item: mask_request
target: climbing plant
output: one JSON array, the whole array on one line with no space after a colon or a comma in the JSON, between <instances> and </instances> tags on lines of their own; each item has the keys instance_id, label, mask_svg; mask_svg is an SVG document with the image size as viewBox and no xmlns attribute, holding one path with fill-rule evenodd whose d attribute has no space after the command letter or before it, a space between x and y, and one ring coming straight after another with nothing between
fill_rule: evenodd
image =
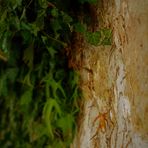
<instances>
[{"instance_id":1,"label":"climbing plant","mask_svg":"<svg viewBox=\"0 0 148 148\"><path fill-rule=\"evenodd\" d=\"M72 142L76 128L76 117L79 111L79 102L80 96L78 84L79 82L79 77L76 71L68 67L68 58L65 49L67 47L71 44L72 36L73 32L80 32L88 42L94 45L105 44L110 44L110 38L111 32L108 30L101 30L97 32L90 32L87 28L89 24L84 18L80 18L81 15L84 15L85 5L94 4L98 1L94 0L78 0L74 1L66 0L1 0L0 3L0 147L5 148L40 148L44 147L53 148L68 148ZM104 37L102 40L102 33Z\"/></svg>"}]
</instances>

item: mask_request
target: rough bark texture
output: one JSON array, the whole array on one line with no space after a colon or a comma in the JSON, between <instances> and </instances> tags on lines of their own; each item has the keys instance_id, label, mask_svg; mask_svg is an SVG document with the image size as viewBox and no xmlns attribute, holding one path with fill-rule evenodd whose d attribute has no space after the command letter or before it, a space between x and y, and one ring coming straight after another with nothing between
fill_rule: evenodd
<instances>
[{"instance_id":1,"label":"rough bark texture","mask_svg":"<svg viewBox=\"0 0 148 148\"><path fill-rule=\"evenodd\" d=\"M113 45L106 47L94 47L86 44L82 51L80 57L80 53L76 53L78 58L75 58L81 62L81 66L80 70L82 81L81 85L83 92L83 103L84 101L83 113L80 117L80 126L72 148L148 148L148 1L146 0L104 0L101 5L98 6L98 17L102 16L102 20L103 27L111 27L113 32ZM100 11L99 6L103 9Z\"/></svg>"}]
</instances>

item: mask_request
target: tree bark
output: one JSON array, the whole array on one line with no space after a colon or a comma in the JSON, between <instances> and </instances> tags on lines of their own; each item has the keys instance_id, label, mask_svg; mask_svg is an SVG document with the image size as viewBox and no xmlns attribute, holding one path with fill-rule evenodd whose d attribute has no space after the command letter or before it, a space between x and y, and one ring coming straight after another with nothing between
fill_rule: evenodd
<instances>
[{"instance_id":1,"label":"tree bark","mask_svg":"<svg viewBox=\"0 0 148 148\"><path fill-rule=\"evenodd\" d=\"M79 56L80 53L76 53L81 64L80 72L81 76L81 86L83 94L83 108L82 113L79 118L80 125L72 147L75 148L148 148L148 65L148 0L104 0L102 4L98 4L98 11L99 26L102 27L111 28L113 35L113 42L111 46L102 46L96 47L86 44L81 53L81 56Z\"/></svg>"}]
</instances>

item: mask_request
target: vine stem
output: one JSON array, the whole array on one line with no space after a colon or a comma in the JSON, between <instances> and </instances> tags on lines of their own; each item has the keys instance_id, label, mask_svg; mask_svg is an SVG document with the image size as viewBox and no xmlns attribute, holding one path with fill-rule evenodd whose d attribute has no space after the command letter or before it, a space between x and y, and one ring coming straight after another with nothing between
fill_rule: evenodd
<instances>
[{"instance_id":1,"label":"vine stem","mask_svg":"<svg viewBox=\"0 0 148 148\"><path fill-rule=\"evenodd\" d=\"M65 47L67 46L67 44L61 41L50 36L44 32L42 33L47 36L49 39L53 40L62 45Z\"/></svg>"}]
</instances>

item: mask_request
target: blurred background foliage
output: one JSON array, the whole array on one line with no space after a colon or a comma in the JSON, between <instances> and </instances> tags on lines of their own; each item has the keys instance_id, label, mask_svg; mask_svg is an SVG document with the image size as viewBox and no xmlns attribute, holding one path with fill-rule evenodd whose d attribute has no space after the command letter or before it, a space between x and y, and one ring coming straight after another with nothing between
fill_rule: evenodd
<instances>
[{"instance_id":1,"label":"blurred background foliage","mask_svg":"<svg viewBox=\"0 0 148 148\"><path fill-rule=\"evenodd\" d=\"M87 31L87 23L83 23L79 20L79 16L85 8L84 4L95 4L97 0L78 0L74 1L66 0L1 0L0 3L0 147L3 148L50 148L68 148L72 142L76 128L76 118L79 111L79 106L80 94L78 85L79 81L79 77L76 71L68 67L68 58L64 49L71 44L72 36L73 32L79 32L83 34L87 41L94 45L103 44L110 44L110 38L111 32L107 30L95 32L91 32ZM103 35L107 34L102 41L101 37L103 31Z\"/></svg>"}]
</instances>

